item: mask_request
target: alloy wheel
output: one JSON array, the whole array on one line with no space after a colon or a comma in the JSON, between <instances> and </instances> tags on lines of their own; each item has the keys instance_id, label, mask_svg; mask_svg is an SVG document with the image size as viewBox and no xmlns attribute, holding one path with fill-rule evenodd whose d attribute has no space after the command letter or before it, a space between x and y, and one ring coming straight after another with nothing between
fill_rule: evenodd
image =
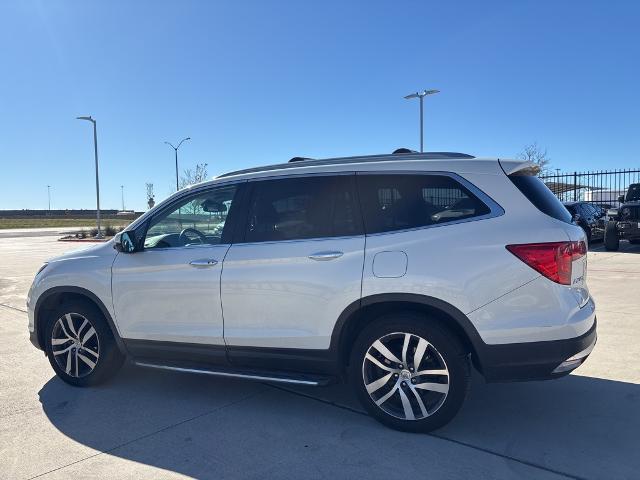
<instances>
[{"instance_id":1,"label":"alloy wheel","mask_svg":"<svg viewBox=\"0 0 640 480\"><path fill-rule=\"evenodd\" d=\"M449 389L449 371L443 357L433 345L425 339L412 333L396 332L386 335L373 342L365 355L362 366L362 372L365 388L371 399L379 408L389 415L402 420L420 420L432 415L441 408L447 397Z\"/></svg>"},{"instance_id":2,"label":"alloy wheel","mask_svg":"<svg viewBox=\"0 0 640 480\"><path fill-rule=\"evenodd\" d=\"M88 319L79 313L67 313L58 319L54 325L51 339L52 353L59 368L71 377L78 378L84 377L93 372L99 360L100 346L98 335L94 327Z\"/></svg>"}]
</instances>

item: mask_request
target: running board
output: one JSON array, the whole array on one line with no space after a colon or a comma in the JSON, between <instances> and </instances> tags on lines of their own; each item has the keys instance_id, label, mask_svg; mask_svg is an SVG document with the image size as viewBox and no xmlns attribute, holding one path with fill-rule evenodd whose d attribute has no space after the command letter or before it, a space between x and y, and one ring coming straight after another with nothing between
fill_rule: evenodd
<instances>
[{"instance_id":1,"label":"running board","mask_svg":"<svg viewBox=\"0 0 640 480\"><path fill-rule=\"evenodd\" d=\"M296 376L286 373L280 373L266 372L262 373L256 372L250 372L239 370L220 369L197 367L186 367L151 363L140 361L133 361L134 365L149 368L187 373L195 373L223 377L268 382L312 386L324 386L332 383L332 378L325 376L303 375Z\"/></svg>"}]
</instances>

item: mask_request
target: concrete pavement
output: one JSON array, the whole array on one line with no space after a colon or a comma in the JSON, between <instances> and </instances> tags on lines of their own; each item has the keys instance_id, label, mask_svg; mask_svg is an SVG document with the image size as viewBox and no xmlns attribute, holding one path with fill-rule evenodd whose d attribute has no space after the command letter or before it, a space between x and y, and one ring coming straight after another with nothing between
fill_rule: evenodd
<instances>
[{"instance_id":1,"label":"concrete pavement","mask_svg":"<svg viewBox=\"0 0 640 480\"><path fill-rule=\"evenodd\" d=\"M573 375L557 381L485 385L477 375L463 410L451 424L431 435L402 434L381 426L363 413L346 386L338 385L322 389L281 387L263 384L126 367L110 384L88 389L72 388L56 378L43 354L33 348L28 341L24 300L31 278L44 259L79 246L61 243L50 237L0 238L0 371L0 478L280 478L607 478L637 478L640 465L638 450L640 443L640 325L640 246L623 245L622 252L608 253L597 247L589 255L589 284L598 304L599 342L588 362Z\"/></svg>"}]
</instances>

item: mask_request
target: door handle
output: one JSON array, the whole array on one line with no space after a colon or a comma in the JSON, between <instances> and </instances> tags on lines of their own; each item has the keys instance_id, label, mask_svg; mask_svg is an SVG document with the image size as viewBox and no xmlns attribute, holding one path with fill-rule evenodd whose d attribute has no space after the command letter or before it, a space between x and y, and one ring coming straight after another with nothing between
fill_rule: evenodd
<instances>
[{"instance_id":1,"label":"door handle","mask_svg":"<svg viewBox=\"0 0 640 480\"><path fill-rule=\"evenodd\" d=\"M198 259L190 262L188 263L192 266L197 267L210 267L215 265L219 262L218 261L214 259Z\"/></svg>"},{"instance_id":2,"label":"door handle","mask_svg":"<svg viewBox=\"0 0 640 480\"><path fill-rule=\"evenodd\" d=\"M317 261L327 261L335 259L341 257L344 253L340 251L324 251L322 252L317 252L308 256L308 258Z\"/></svg>"}]
</instances>

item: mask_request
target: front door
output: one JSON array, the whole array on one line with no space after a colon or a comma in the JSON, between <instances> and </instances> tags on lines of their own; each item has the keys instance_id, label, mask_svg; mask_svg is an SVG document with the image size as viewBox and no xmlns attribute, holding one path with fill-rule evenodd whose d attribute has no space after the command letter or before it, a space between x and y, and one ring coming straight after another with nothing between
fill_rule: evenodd
<instances>
[{"instance_id":1,"label":"front door","mask_svg":"<svg viewBox=\"0 0 640 480\"><path fill-rule=\"evenodd\" d=\"M131 339L223 345L223 322L220 298L220 278L223 260L230 246L228 230L232 223L226 220L237 189L236 184L202 189L178 200L173 204L158 212L150 221L144 241L144 250L133 253L118 253L112 268L112 291L116 321L123 337Z\"/></svg>"}]
</instances>

